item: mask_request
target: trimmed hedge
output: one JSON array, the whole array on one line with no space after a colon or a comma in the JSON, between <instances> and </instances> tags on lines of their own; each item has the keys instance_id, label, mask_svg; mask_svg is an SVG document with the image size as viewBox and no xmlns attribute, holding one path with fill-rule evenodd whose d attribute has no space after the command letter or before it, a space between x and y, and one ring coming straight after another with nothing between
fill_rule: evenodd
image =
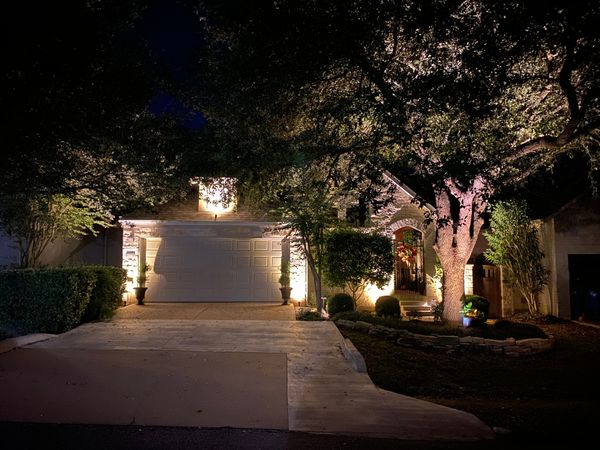
<instances>
[{"instance_id":1,"label":"trimmed hedge","mask_svg":"<svg viewBox=\"0 0 600 450\"><path fill-rule=\"evenodd\" d=\"M20 334L37 332L60 333L68 330L79 324L85 310L88 305L93 288L96 281L96 276L93 271L76 268L54 268L52 269L25 269L0 272L0 326L9 328Z\"/></svg>"},{"instance_id":2,"label":"trimmed hedge","mask_svg":"<svg viewBox=\"0 0 600 450\"><path fill-rule=\"evenodd\" d=\"M394 296L390 296L386 295L378 298L375 305L375 312L377 316L384 317L393 317L400 318L400 302L398 298Z\"/></svg>"},{"instance_id":3,"label":"trimmed hedge","mask_svg":"<svg viewBox=\"0 0 600 450\"><path fill-rule=\"evenodd\" d=\"M61 333L69 330L83 322L107 317L120 303L124 285L124 270L116 267L90 266L74 267L12 270L0 272L0 327L5 334L16 335L39 332L52 333Z\"/></svg>"},{"instance_id":4,"label":"trimmed hedge","mask_svg":"<svg viewBox=\"0 0 600 450\"><path fill-rule=\"evenodd\" d=\"M96 282L93 289L89 303L80 322L86 322L107 319L113 316L115 311L122 303L122 296L125 291L125 286L127 273L125 269L113 266L108 266L97 265L93 266L84 266L82 269L93 271L96 276Z\"/></svg>"},{"instance_id":5,"label":"trimmed hedge","mask_svg":"<svg viewBox=\"0 0 600 450\"><path fill-rule=\"evenodd\" d=\"M338 313L346 311L354 311L354 303L352 298L349 294L343 293L337 293L327 299L327 311L330 316L332 316Z\"/></svg>"}]
</instances>

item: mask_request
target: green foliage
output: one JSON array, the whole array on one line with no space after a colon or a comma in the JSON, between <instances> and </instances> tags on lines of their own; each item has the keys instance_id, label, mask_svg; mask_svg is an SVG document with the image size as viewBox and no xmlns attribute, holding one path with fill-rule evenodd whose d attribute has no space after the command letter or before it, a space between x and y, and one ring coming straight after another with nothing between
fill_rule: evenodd
<instances>
[{"instance_id":1,"label":"green foliage","mask_svg":"<svg viewBox=\"0 0 600 450\"><path fill-rule=\"evenodd\" d=\"M325 318L321 316L321 314L316 311L303 311L303 312L297 315L296 319L302 321L322 321L326 320Z\"/></svg>"},{"instance_id":2,"label":"green foliage","mask_svg":"<svg viewBox=\"0 0 600 450\"><path fill-rule=\"evenodd\" d=\"M48 245L58 238L70 238L87 234L98 235L98 227L107 227L111 226L112 215L98 206L92 198L84 195L67 196L62 194L48 195L37 194L30 196L22 194L0 196L0 222L8 234L16 238L19 246L21 267L34 267L38 265L41 254Z\"/></svg>"},{"instance_id":3,"label":"green foliage","mask_svg":"<svg viewBox=\"0 0 600 450\"><path fill-rule=\"evenodd\" d=\"M388 283L393 270L394 260L392 242L388 237L375 233L368 234L355 230L346 229L332 231L326 236L323 266L324 273L328 282L335 286L346 287L352 292L352 297L355 303L362 296L366 283L370 283L382 288Z\"/></svg>"},{"instance_id":4,"label":"green foliage","mask_svg":"<svg viewBox=\"0 0 600 450\"><path fill-rule=\"evenodd\" d=\"M544 255L540 247L537 229L528 217L526 204L521 201L499 202L492 210L490 225L491 231L484 233L489 243L489 247L484 254L492 263L503 266L507 269L511 278L527 301L530 314L534 315L538 314L537 295L548 282L548 272L543 263Z\"/></svg>"},{"instance_id":5,"label":"green foliage","mask_svg":"<svg viewBox=\"0 0 600 450\"><path fill-rule=\"evenodd\" d=\"M340 155L335 157L326 156L311 158L307 161L300 161L296 167L280 169L275 172L258 170L250 175L248 173L240 185L240 206L251 210L256 214L264 214L265 209L270 212L270 219L282 221L290 232L290 243L306 259L315 288L316 298L320 299L322 275L324 268L325 241L327 232L339 226L336 207L341 199L359 197L363 191L368 191L371 195L378 190L377 180L379 172L371 168L363 161Z\"/></svg>"},{"instance_id":6,"label":"green foliage","mask_svg":"<svg viewBox=\"0 0 600 450\"><path fill-rule=\"evenodd\" d=\"M404 321L397 318L381 317L375 316L369 313L356 311L342 312L335 315L331 318L334 322L341 319L352 321L361 321L392 328L410 331L415 333L429 335L433 334L463 336L466 334L462 328L457 327L440 323L431 322L427 322L416 320Z\"/></svg>"},{"instance_id":7,"label":"green foliage","mask_svg":"<svg viewBox=\"0 0 600 450\"><path fill-rule=\"evenodd\" d=\"M335 322L339 320L360 321L408 331L418 334L429 335L449 335L462 337L467 336L474 336L502 340L512 337L516 339L543 338L547 337L545 333L538 327L534 325L523 323L518 323L505 320L498 321L495 325L489 326L483 325L477 328L464 328L437 322L430 322L414 320L406 321L390 318L379 317L365 312L353 311L341 312L330 318Z\"/></svg>"},{"instance_id":8,"label":"green foliage","mask_svg":"<svg viewBox=\"0 0 600 450\"><path fill-rule=\"evenodd\" d=\"M427 188L435 194L436 248L445 270L465 264L470 255L470 243L477 239L490 194L524 179L541 168L550 167L557 154L583 152L592 160L591 171L598 167L597 135L600 106L597 82L600 77L600 39L595 30L600 18L598 2L501 2L440 0L424 8L421 1L385 2L359 1L322 4L318 2L277 2L239 11L220 2L207 1L203 16L212 57L206 58L206 72L219 85L220 99L228 132L235 144L252 133L255 142L250 160L257 160L257 154L275 164L298 164L324 154L334 156L372 152L382 160L392 160L408 172L426 176ZM462 287L448 271L445 295L447 317L457 321ZM265 144L264 135L276 136L273 146ZM276 147L281 158L264 157Z\"/></svg>"},{"instance_id":9,"label":"green foliage","mask_svg":"<svg viewBox=\"0 0 600 450\"><path fill-rule=\"evenodd\" d=\"M122 304L122 295L125 291L126 276L127 274L126 270L118 267L96 265L98 266L86 266L81 270L90 270L96 275L96 281L89 302L80 322L87 322L100 319L101 320L109 318L113 315L115 310Z\"/></svg>"},{"instance_id":10,"label":"green foliage","mask_svg":"<svg viewBox=\"0 0 600 450\"><path fill-rule=\"evenodd\" d=\"M289 261L282 261L281 266L281 273L278 281L282 287L289 287L290 285L290 265Z\"/></svg>"},{"instance_id":11,"label":"green foliage","mask_svg":"<svg viewBox=\"0 0 600 450\"><path fill-rule=\"evenodd\" d=\"M375 312L377 316L384 317L393 317L400 318L400 302L398 298L394 296L381 296L376 300L375 307Z\"/></svg>"},{"instance_id":12,"label":"green foliage","mask_svg":"<svg viewBox=\"0 0 600 450\"><path fill-rule=\"evenodd\" d=\"M431 309L432 315L433 313L433 318L435 322L440 322L443 320L444 312L444 302L443 300L441 301L436 301L432 304Z\"/></svg>"},{"instance_id":13,"label":"green foliage","mask_svg":"<svg viewBox=\"0 0 600 450\"><path fill-rule=\"evenodd\" d=\"M349 294L343 293L337 293L327 299L327 311L330 316L332 316L338 313L346 311L354 311L354 303L352 298Z\"/></svg>"},{"instance_id":14,"label":"green foliage","mask_svg":"<svg viewBox=\"0 0 600 450\"><path fill-rule=\"evenodd\" d=\"M29 269L0 272L0 326L15 330L19 334L40 332L51 333L62 333L79 324L88 305L96 282L96 275L93 270L82 268L56 268L54 269Z\"/></svg>"},{"instance_id":15,"label":"green foliage","mask_svg":"<svg viewBox=\"0 0 600 450\"><path fill-rule=\"evenodd\" d=\"M144 261L139 263L138 270L137 283L137 287L145 287L147 277L146 276L148 270L150 270L150 266Z\"/></svg>"},{"instance_id":16,"label":"green foliage","mask_svg":"<svg viewBox=\"0 0 600 450\"><path fill-rule=\"evenodd\" d=\"M476 295L472 295L468 294L462 296L461 301L463 306L462 313L464 317L469 317L473 319L478 322L484 322L487 320L489 312L489 302L486 298Z\"/></svg>"}]
</instances>

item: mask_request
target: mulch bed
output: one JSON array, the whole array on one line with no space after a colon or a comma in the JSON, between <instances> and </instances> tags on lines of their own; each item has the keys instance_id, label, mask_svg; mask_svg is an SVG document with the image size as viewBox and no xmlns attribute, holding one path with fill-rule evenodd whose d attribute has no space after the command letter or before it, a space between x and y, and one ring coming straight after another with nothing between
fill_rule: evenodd
<instances>
[{"instance_id":1,"label":"mulch bed","mask_svg":"<svg viewBox=\"0 0 600 450\"><path fill-rule=\"evenodd\" d=\"M384 389L424 399L474 413L489 425L511 429L513 438L556 439L594 435L596 427L600 424L600 329L548 318L531 321L516 316L510 320L533 323L556 338L555 348L549 352L520 358L507 358L501 355L477 352L456 352L402 347L391 341L340 327L340 331L351 340L364 357L373 382Z\"/></svg>"}]
</instances>

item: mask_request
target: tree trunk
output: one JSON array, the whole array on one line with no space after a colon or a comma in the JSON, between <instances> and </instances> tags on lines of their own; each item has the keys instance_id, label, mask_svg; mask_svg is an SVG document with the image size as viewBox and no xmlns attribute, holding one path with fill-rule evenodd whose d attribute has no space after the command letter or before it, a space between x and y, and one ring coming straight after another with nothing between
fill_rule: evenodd
<instances>
[{"instance_id":1,"label":"tree trunk","mask_svg":"<svg viewBox=\"0 0 600 450\"><path fill-rule=\"evenodd\" d=\"M442 290L444 305L444 318L451 322L460 323L462 309L461 298L464 293L464 278L465 266L470 257L478 237L483 221L482 214L488 204L485 195L488 191L484 180L478 176L467 189L460 189L451 179L445 180L446 187L436 188L436 239L434 248L439 258L443 273L443 285ZM454 214L451 205L451 196L457 200L459 205L458 212Z\"/></svg>"},{"instance_id":2,"label":"tree trunk","mask_svg":"<svg viewBox=\"0 0 600 450\"><path fill-rule=\"evenodd\" d=\"M304 251L310 270L313 280L315 290L317 311L321 313L323 309L323 302L321 298L321 280L320 273L317 267L310 247L307 242L306 238L303 237L303 245Z\"/></svg>"},{"instance_id":3,"label":"tree trunk","mask_svg":"<svg viewBox=\"0 0 600 450\"><path fill-rule=\"evenodd\" d=\"M462 307L461 298L464 293L464 274L466 261L455 258L446 258L445 265L442 265L443 273L443 281L442 292L444 303L444 317L447 321L458 324L461 320L461 313ZM447 264L450 262L449 267Z\"/></svg>"}]
</instances>

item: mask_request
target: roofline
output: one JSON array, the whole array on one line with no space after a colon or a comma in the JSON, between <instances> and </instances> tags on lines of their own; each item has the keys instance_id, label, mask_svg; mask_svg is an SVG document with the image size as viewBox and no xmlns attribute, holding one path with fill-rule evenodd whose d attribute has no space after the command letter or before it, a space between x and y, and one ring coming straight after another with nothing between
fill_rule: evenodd
<instances>
[{"instance_id":1,"label":"roofline","mask_svg":"<svg viewBox=\"0 0 600 450\"><path fill-rule=\"evenodd\" d=\"M540 219L544 221L549 220L554 218L565 210L579 200L589 194L585 193L580 193L580 194L576 196L563 205L555 211L547 216Z\"/></svg>"},{"instance_id":2,"label":"roofline","mask_svg":"<svg viewBox=\"0 0 600 450\"><path fill-rule=\"evenodd\" d=\"M417 198L417 194L412 189L402 182L387 170L383 170L383 175L391 181L407 195L413 199ZM435 212L435 207L434 207L426 201L423 206L424 206L428 209L433 213Z\"/></svg>"},{"instance_id":3,"label":"roofline","mask_svg":"<svg viewBox=\"0 0 600 450\"><path fill-rule=\"evenodd\" d=\"M126 225L150 226L155 225L184 226L190 226L201 225L205 226L209 225L214 226L214 225L223 226L230 225L253 226L274 226L280 224L281 222L238 221L232 220L204 220L206 221L199 220L193 221L171 220L147 219L119 219L118 221L121 226Z\"/></svg>"}]
</instances>

